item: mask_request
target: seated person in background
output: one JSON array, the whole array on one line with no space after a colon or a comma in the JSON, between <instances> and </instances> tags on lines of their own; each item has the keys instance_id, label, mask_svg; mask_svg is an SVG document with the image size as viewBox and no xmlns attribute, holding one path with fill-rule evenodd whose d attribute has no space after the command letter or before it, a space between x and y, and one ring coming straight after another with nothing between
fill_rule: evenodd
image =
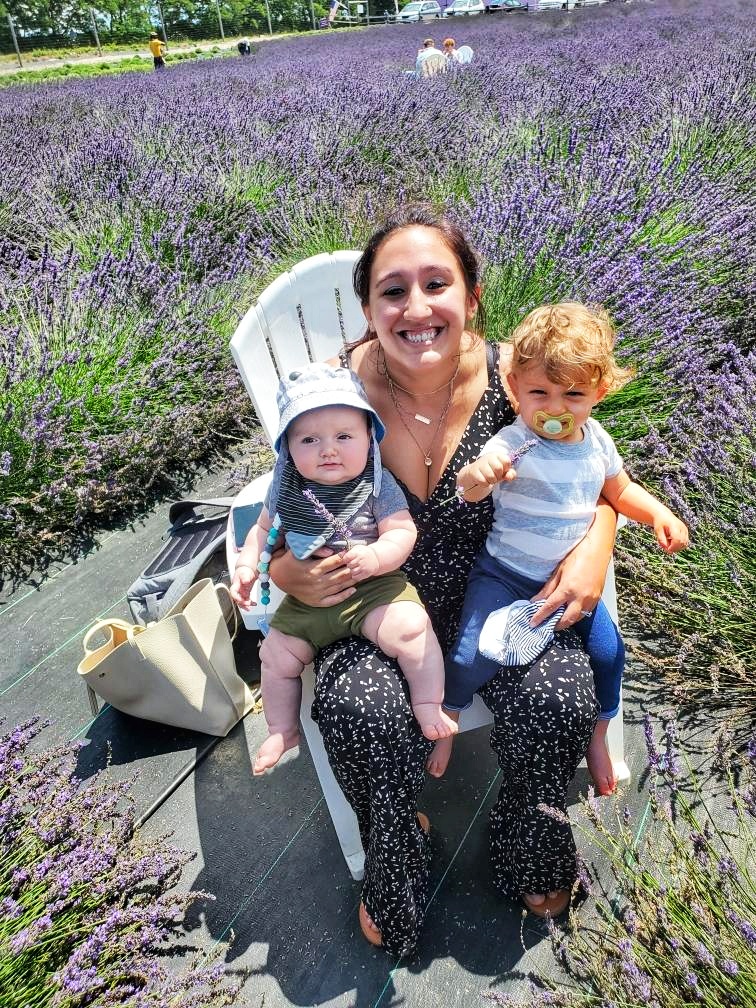
<instances>
[{"instance_id":1,"label":"seated person in background","mask_svg":"<svg viewBox=\"0 0 756 1008\"><path fill-rule=\"evenodd\" d=\"M423 75L422 68L424 62L434 57L443 57L444 53L435 47L435 43L434 39L429 37L423 40L423 46L418 52L416 60L416 73L419 77Z\"/></svg>"},{"instance_id":2,"label":"seated person in background","mask_svg":"<svg viewBox=\"0 0 756 1008\"><path fill-rule=\"evenodd\" d=\"M515 602L540 597L556 565L582 540L591 526L600 495L619 513L653 527L658 546L669 555L688 546L688 528L663 503L627 476L611 437L591 414L594 405L627 382L633 373L618 366L613 355L615 332L604 310L570 301L538 307L522 320L511 337L512 355L508 381L518 403L518 419L502 429L485 445L477 461L467 464L457 476L463 500L477 502L493 494L494 519L486 543L470 575L458 639L448 656L445 707L454 719L472 702L473 694L501 670L484 646L482 634L488 615L500 609L501 637L505 637ZM587 765L599 795L614 792L616 783L607 744L608 723L619 711L625 646L602 600L573 625L586 650L592 667L601 713L587 752ZM434 777L444 773L451 749L451 736L438 742L427 766ZM530 450L513 469L511 459L527 445Z\"/></svg>"},{"instance_id":3,"label":"seated person in background","mask_svg":"<svg viewBox=\"0 0 756 1008\"><path fill-rule=\"evenodd\" d=\"M443 40L443 48L444 54L449 60L458 61L458 54L455 47L456 45L454 38L449 37Z\"/></svg>"},{"instance_id":4,"label":"seated person in background","mask_svg":"<svg viewBox=\"0 0 756 1008\"><path fill-rule=\"evenodd\" d=\"M251 54L251 49L248 38L242 38L237 44L237 48L240 56L247 56Z\"/></svg>"},{"instance_id":5,"label":"seated person in background","mask_svg":"<svg viewBox=\"0 0 756 1008\"><path fill-rule=\"evenodd\" d=\"M276 446L279 453L266 503L237 560L230 594L242 608L249 608L251 587L261 574L261 601L267 605L268 568L279 534L285 532L286 544L300 560L312 556L324 547L341 555L358 588L342 603L324 608L306 605L288 595L270 620L269 630L260 648L262 700L269 733L254 759L253 773L260 774L276 764L285 751L298 745L302 671L319 649L353 634L361 635L396 659L408 683L412 710L425 737L433 741L457 730L456 723L442 712L444 672L443 655L422 602L400 568L414 547L417 533L405 496L390 473L381 467L379 445L385 427L368 402L361 380L349 369L315 363L281 380L277 396L280 418Z\"/></svg>"}]
</instances>

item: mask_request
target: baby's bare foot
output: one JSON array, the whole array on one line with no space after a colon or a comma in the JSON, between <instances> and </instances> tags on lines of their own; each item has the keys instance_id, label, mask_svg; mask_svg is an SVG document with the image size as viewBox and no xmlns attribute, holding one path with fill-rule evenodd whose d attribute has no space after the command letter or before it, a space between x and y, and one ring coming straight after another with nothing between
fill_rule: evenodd
<instances>
[{"instance_id":1,"label":"baby's bare foot","mask_svg":"<svg viewBox=\"0 0 756 1008\"><path fill-rule=\"evenodd\" d=\"M412 705L415 716L425 737L431 740L446 738L458 732L458 725L442 710L440 703L423 702Z\"/></svg>"},{"instance_id":2,"label":"baby's bare foot","mask_svg":"<svg viewBox=\"0 0 756 1008\"><path fill-rule=\"evenodd\" d=\"M586 756L587 766L597 794L604 796L612 794L616 790L617 782L608 748L606 734L601 732L597 728L590 741Z\"/></svg>"},{"instance_id":3,"label":"baby's bare foot","mask_svg":"<svg viewBox=\"0 0 756 1008\"><path fill-rule=\"evenodd\" d=\"M426 769L429 774L437 778L442 777L446 770L451 756L453 745L453 736L448 736L437 741L433 749L426 762Z\"/></svg>"},{"instance_id":4,"label":"baby's bare foot","mask_svg":"<svg viewBox=\"0 0 756 1008\"><path fill-rule=\"evenodd\" d=\"M261 775L275 766L286 751L295 748L299 745L299 731L288 733L271 733L258 750L253 766L253 775Z\"/></svg>"}]
</instances>

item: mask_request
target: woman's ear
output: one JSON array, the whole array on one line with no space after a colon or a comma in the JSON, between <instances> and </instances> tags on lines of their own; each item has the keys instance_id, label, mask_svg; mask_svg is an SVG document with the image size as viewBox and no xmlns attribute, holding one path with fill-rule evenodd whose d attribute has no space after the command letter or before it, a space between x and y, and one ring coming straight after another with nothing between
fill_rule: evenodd
<instances>
[{"instance_id":1,"label":"woman's ear","mask_svg":"<svg viewBox=\"0 0 756 1008\"><path fill-rule=\"evenodd\" d=\"M368 326L369 331L373 332L372 318L372 314L368 304L366 304L361 306Z\"/></svg>"},{"instance_id":2,"label":"woman's ear","mask_svg":"<svg viewBox=\"0 0 756 1008\"><path fill-rule=\"evenodd\" d=\"M478 308L481 298L481 285L477 284L473 290L473 292L468 295L467 320L470 321L474 316Z\"/></svg>"}]
</instances>

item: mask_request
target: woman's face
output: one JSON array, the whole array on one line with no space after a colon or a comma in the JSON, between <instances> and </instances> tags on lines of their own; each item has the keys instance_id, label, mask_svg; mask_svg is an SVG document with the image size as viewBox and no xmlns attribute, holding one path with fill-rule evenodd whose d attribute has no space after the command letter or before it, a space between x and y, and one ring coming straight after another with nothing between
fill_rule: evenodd
<instances>
[{"instance_id":1,"label":"woman's face","mask_svg":"<svg viewBox=\"0 0 756 1008\"><path fill-rule=\"evenodd\" d=\"M408 366L431 365L451 358L459 354L462 335L476 308L476 300L467 290L464 275L457 259L437 229L423 226L411 226L395 232L387 238L376 254L370 276L369 302L363 307L369 326L375 331L387 358Z\"/></svg>"}]
</instances>

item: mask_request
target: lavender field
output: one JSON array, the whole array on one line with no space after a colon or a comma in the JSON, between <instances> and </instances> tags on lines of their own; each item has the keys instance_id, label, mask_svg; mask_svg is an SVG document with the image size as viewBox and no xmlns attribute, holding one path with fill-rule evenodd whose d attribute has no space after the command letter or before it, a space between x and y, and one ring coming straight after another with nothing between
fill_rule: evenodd
<instances>
[{"instance_id":1,"label":"lavender field","mask_svg":"<svg viewBox=\"0 0 756 1008\"><path fill-rule=\"evenodd\" d=\"M683 0L658 0L539 16L454 19L455 37L476 49L476 61L462 72L419 82L404 75L428 26L387 26L351 34L323 33L266 44L252 60L221 60L77 83L10 89L0 94L0 292L2 401L0 415L0 543L5 578L68 547L98 522L147 503L173 476L221 442L247 433L254 418L226 349L235 325L255 296L283 267L322 250L360 246L375 220L398 200L423 198L446 206L470 231L485 262L489 337L505 339L522 312L545 300L568 297L604 302L618 322L623 360L637 367L638 378L601 408L633 475L669 501L692 527L693 549L672 559L658 552L647 529L627 528L617 545L624 620L657 634L654 653L691 688L714 686L726 700L753 701L746 670L756 656L756 472L756 327L754 323L754 164L753 8L747 0L726 0L707 6Z\"/></svg>"}]
</instances>

